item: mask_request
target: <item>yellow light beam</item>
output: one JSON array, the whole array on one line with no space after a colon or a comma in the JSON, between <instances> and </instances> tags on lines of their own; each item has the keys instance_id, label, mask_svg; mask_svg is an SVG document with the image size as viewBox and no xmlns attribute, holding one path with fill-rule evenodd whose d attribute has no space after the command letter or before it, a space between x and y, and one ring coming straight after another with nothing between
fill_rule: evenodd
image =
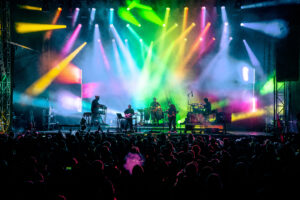
<instances>
[{"instance_id":1,"label":"yellow light beam","mask_svg":"<svg viewBox=\"0 0 300 200\"><path fill-rule=\"evenodd\" d=\"M16 29L17 33L22 33L20 34L26 33L35 32L51 30L58 29L63 29L67 27L66 25L61 25L45 24L27 23L20 22L16 22Z\"/></svg>"},{"instance_id":2,"label":"yellow light beam","mask_svg":"<svg viewBox=\"0 0 300 200\"><path fill-rule=\"evenodd\" d=\"M42 8L41 7L37 7L28 5L19 5L17 6L21 9L31 10L38 11L42 11Z\"/></svg>"},{"instance_id":3,"label":"yellow light beam","mask_svg":"<svg viewBox=\"0 0 300 200\"><path fill-rule=\"evenodd\" d=\"M232 113L231 118L232 118L232 122L233 122L246 119L262 116L266 113L265 109L259 109L255 112L239 113Z\"/></svg>"},{"instance_id":4,"label":"yellow light beam","mask_svg":"<svg viewBox=\"0 0 300 200\"><path fill-rule=\"evenodd\" d=\"M85 42L74 51L70 54L57 65L49 71L38 80L32 84L28 89L27 87L26 93L27 95L36 96L42 93L52 82L68 65L82 49L87 43Z\"/></svg>"},{"instance_id":5,"label":"yellow light beam","mask_svg":"<svg viewBox=\"0 0 300 200\"><path fill-rule=\"evenodd\" d=\"M185 37L189 34L196 25L197 24L193 23L176 39L176 40L172 42L172 43L168 49L163 55L162 53L162 58L166 61L168 61L169 57L171 54L176 45L177 45L181 42L182 42Z\"/></svg>"},{"instance_id":6,"label":"yellow light beam","mask_svg":"<svg viewBox=\"0 0 300 200\"><path fill-rule=\"evenodd\" d=\"M179 48L178 56L176 58L178 59L175 59L175 63L177 63L178 60L182 60L183 55L184 57L185 47L186 39L184 40L185 42L182 42ZM188 13L188 7L185 7L184 9L183 22L182 26L182 30L181 34L182 33L185 31L187 23Z\"/></svg>"},{"instance_id":7,"label":"yellow light beam","mask_svg":"<svg viewBox=\"0 0 300 200\"><path fill-rule=\"evenodd\" d=\"M170 8L166 8L165 16L164 18L164 22L162 32L162 34L160 35L164 36L166 34L167 30L166 30L168 23L168 21L170 13ZM164 41L163 39L160 43L158 52L162 52L161 51L164 47Z\"/></svg>"},{"instance_id":8,"label":"yellow light beam","mask_svg":"<svg viewBox=\"0 0 300 200\"><path fill-rule=\"evenodd\" d=\"M157 44L167 36L174 30L176 30L174 29L178 27L178 24L175 24L164 33L166 34L162 34L158 39L154 41L154 45L156 45Z\"/></svg>"}]
</instances>

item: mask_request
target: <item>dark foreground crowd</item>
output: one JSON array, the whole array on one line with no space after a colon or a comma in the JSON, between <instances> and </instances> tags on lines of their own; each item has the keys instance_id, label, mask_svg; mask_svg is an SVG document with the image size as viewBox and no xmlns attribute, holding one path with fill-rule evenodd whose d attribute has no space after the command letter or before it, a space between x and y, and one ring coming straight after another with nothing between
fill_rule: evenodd
<instances>
[{"instance_id":1,"label":"dark foreground crowd","mask_svg":"<svg viewBox=\"0 0 300 200\"><path fill-rule=\"evenodd\" d=\"M284 136L283 138L267 137L248 137L193 135L120 135L93 133L81 133L72 134L50 134L28 133L21 135L0 135L0 177L1 185L0 199L112 199L185 199L273 199L282 198L289 199L294 195L298 195L300 172L299 135ZM129 161L133 165L131 169L124 167ZM127 159L129 154L138 156L134 159Z\"/></svg>"}]
</instances>

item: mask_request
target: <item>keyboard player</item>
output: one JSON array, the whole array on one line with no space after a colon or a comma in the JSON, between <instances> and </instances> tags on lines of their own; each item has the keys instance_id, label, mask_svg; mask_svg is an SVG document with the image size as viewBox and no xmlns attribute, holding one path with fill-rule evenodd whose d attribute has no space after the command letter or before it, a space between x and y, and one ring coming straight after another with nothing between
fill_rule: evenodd
<instances>
[{"instance_id":1,"label":"keyboard player","mask_svg":"<svg viewBox=\"0 0 300 200\"><path fill-rule=\"evenodd\" d=\"M99 103L100 97L101 96L95 96L95 98L92 102L91 107L92 119L91 121L92 125L98 124L97 123L98 120L98 123L103 123L103 121L100 114L99 109L99 108L103 107L103 105Z\"/></svg>"}]
</instances>

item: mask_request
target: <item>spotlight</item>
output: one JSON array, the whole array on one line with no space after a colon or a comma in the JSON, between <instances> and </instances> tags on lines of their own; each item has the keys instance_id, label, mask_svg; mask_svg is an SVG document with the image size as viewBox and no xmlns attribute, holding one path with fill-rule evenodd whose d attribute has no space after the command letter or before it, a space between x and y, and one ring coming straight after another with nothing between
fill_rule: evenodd
<instances>
[{"instance_id":1,"label":"spotlight","mask_svg":"<svg viewBox=\"0 0 300 200\"><path fill-rule=\"evenodd\" d=\"M192 25L195 26L197 25L193 22Z\"/></svg>"},{"instance_id":2,"label":"spotlight","mask_svg":"<svg viewBox=\"0 0 300 200\"><path fill-rule=\"evenodd\" d=\"M79 11L81 9L77 8L76 7L76 11Z\"/></svg>"},{"instance_id":3,"label":"spotlight","mask_svg":"<svg viewBox=\"0 0 300 200\"><path fill-rule=\"evenodd\" d=\"M249 80L249 68L246 66L245 65L242 69L242 74L244 82L248 82Z\"/></svg>"},{"instance_id":4,"label":"spotlight","mask_svg":"<svg viewBox=\"0 0 300 200\"><path fill-rule=\"evenodd\" d=\"M128 6L127 10L129 11L130 9Z\"/></svg>"},{"instance_id":5,"label":"spotlight","mask_svg":"<svg viewBox=\"0 0 300 200\"><path fill-rule=\"evenodd\" d=\"M187 38L184 38L184 41L187 41Z\"/></svg>"},{"instance_id":6,"label":"spotlight","mask_svg":"<svg viewBox=\"0 0 300 200\"><path fill-rule=\"evenodd\" d=\"M128 42L128 39L125 39L125 42Z\"/></svg>"},{"instance_id":7,"label":"spotlight","mask_svg":"<svg viewBox=\"0 0 300 200\"><path fill-rule=\"evenodd\" d=\"M221 9L225 9L225 6L221 6Z\"/></svg>"},{"instance_id":8,"label":"spotlight","mask_svg":"<svg viewBox=\"0 0 300 200\"><path fill-rule=\"evenodd\" d=\"M95 24L95 27L98 27L98 24Z\"/></svg>"},{"instance_id":9,"label":"spotlight","mask_svg":"<svg viewBox=\"0 0 300 200\"><path fill-rule=\"evenodd\" d=\"M95 9L97 8L92 8L93 11L97 10Z\"/></svg>"},{"instance_id":10,"label":"spotlight","mask_svg":"<svg viewBox=\"0 0 300 200\"><path fill-rule=\"evenodd\" d=\"M164 27L165 27L165 24L161 25Z\"/></svg>"},{"instance_id":11,"label":"spotlight","mask_svg":"<svg viewBox=\"0 0 300 200\"><path fill-rule=\"evenodd\" d=\"M168 8L167 6L166 10L170 10L169 6Z\"/></svg>"},{"instance_id":12,"label":"spotlight","mask_svg":"<svg viewBox=\"0 0 300 200\"><path fill-rule=\"evenodd\" d=\"M216 38L214 37L211 39L216 40Z\"/></svg>"},{"instance_id":13,"label":"spotlight","mask_svg":"<svg viewBox=\"0 0 300 200\"><path fill-rule=\"evenodd\" d=\"M140 27L141 27L141 24L137 25Z\"/></svg>"},{"instance_id":14,"label":"spotlight","mask_svg":"<svg viewBox=\"0 0 300 200\"><path fill-rule=\"evenodd\" d=\"M98 39L98 42L100 42L100 39Z\"/></svg>"},{"instance_id":15,"label":"spotlight","mask_svg":"<svg viewBox=\"0 0 300 200\"><path fill-rule=\"evenodd\" d=\"M110 8L110 11L114 11L114 8Z\"/></svg>"},{"instance_id":16,"label":"spotlight","mask_svg":"<svg viewBox=\"0 0 300 200\"><path fill-rule=\"evenodd\" d=\"M60 7L58 7L58 10L61 11L63 9Z\"/></svg>"},{"instance_id":17,"label":"spotlight","mask_svg":"<svg viewBox=\"0 0 300 200\"><path fill-rule=\"evenodd\" d=\"M143 40L141 39L138 41L143 42Z\"/></svg>"},{"instance_id":18,"label":"spotlight","mask_svg":"<svg viewBox=\"0 0 300 200\"><path fill-rule=\"evenodd\" d=\"M240 23L240 26L244 26L244 23Z\"/></svg>"},{"instance_id":19,"label":"spotlight","mask_svg":"<svg viewBox=\"0 0 300 200\"><path fill-rule=\"evenodd\" d=\"M187 7L183 8L186 10L189 8Z\"/></svg>"},{"instance_id":20,"label":"spotlight","mask_svg":"<svg viewBox=\"0 0 300 200\"><path fill-rule=\"evenodd\" d=\"M83 24L78 24L79 27L83 26L81 25Z\"/></svg>"},{"instance_id":21,"label":"spotlight","mask_svg":"<svg viewBox=\"0 0 300 200\"><path fill-rule=\"evenodd\" d=\"M129 27L131 25L127 24L126 27Z\"/></svg>"},{"instance_id":22,"label":"spotlight","mask_svg":"<svg viewBox=\"0 0 300 200\"><path fill-rule=\"evenodd\" d=\"M230 37L229 36L229 40L232 40L234 38Z\"/></svg>"},{"instance_id":23,"label":"spotlight","mask_svg":"<svg viewBox=\"0 0 300 200\"><path fill-rule=\"evenodd\" d=\"M115 42L115 39L112 39L112 42Z\"/></svg>"},{"instance_id":24,"label":"spotlight","mask_svg":"<svg viewBox=\"0 0 300 200\"><path fill-rule=\"evenodd\" d=\"M113 24L110 24L111 29L113 26Z\"/></svg>"},{"instance_id":25,"label":"spotlight","mask_svg":"<svg viewBox=\"0 0 300 200\"><path fill-rule=\"evenodd\" d=\"M229 25L228 22L223 23L226 25L224 26L228 26Z\"/></svg>"},{"instance_id":26,"label":"spotlight","mask_svg":"<svg viewBox=\"0 0 300 200\"><path fill-rule=\"evenodd\" d=\"M178 25L176 22L175 26L177 27Z\"/></svg>"},{"instance_id":27,"label":"spotlight","mask_svg":"<svg viewBox=\"0 0 300 200\"><path fill-rule=\"evenodd\" d=\"M207 8L204 6L202 6L202 9L205 10Z\"/></svg>"},{"instance_id":28,"label":"spotlight","mask_svg":"<svg viewBox=\"0 0 300 200\"><path fill-rule=\"evenodd\" d=\"M201 36L199 40L202 41L203 39Z\"/></svg>"}]
</instances>

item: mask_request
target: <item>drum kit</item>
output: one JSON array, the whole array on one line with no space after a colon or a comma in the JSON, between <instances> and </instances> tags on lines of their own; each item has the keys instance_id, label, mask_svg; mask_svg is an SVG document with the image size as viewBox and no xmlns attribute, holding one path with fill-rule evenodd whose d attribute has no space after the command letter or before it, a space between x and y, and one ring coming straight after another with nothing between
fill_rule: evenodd
<instances>
[{"instance_id":1,"label":"drum kit","mask_svg":"<svg viewBox=\"0 0 300 200\"><path fill-rule=\"evenodd\" d=\"M205 121L205 119L203 115L203 114L205 111L204 105L200 103L191 103L193 104L189 104L190 109L189 110L189 111L187 115L187 119L186 119L188 123L201 123Z\"/></svg>"}]
</instances>

